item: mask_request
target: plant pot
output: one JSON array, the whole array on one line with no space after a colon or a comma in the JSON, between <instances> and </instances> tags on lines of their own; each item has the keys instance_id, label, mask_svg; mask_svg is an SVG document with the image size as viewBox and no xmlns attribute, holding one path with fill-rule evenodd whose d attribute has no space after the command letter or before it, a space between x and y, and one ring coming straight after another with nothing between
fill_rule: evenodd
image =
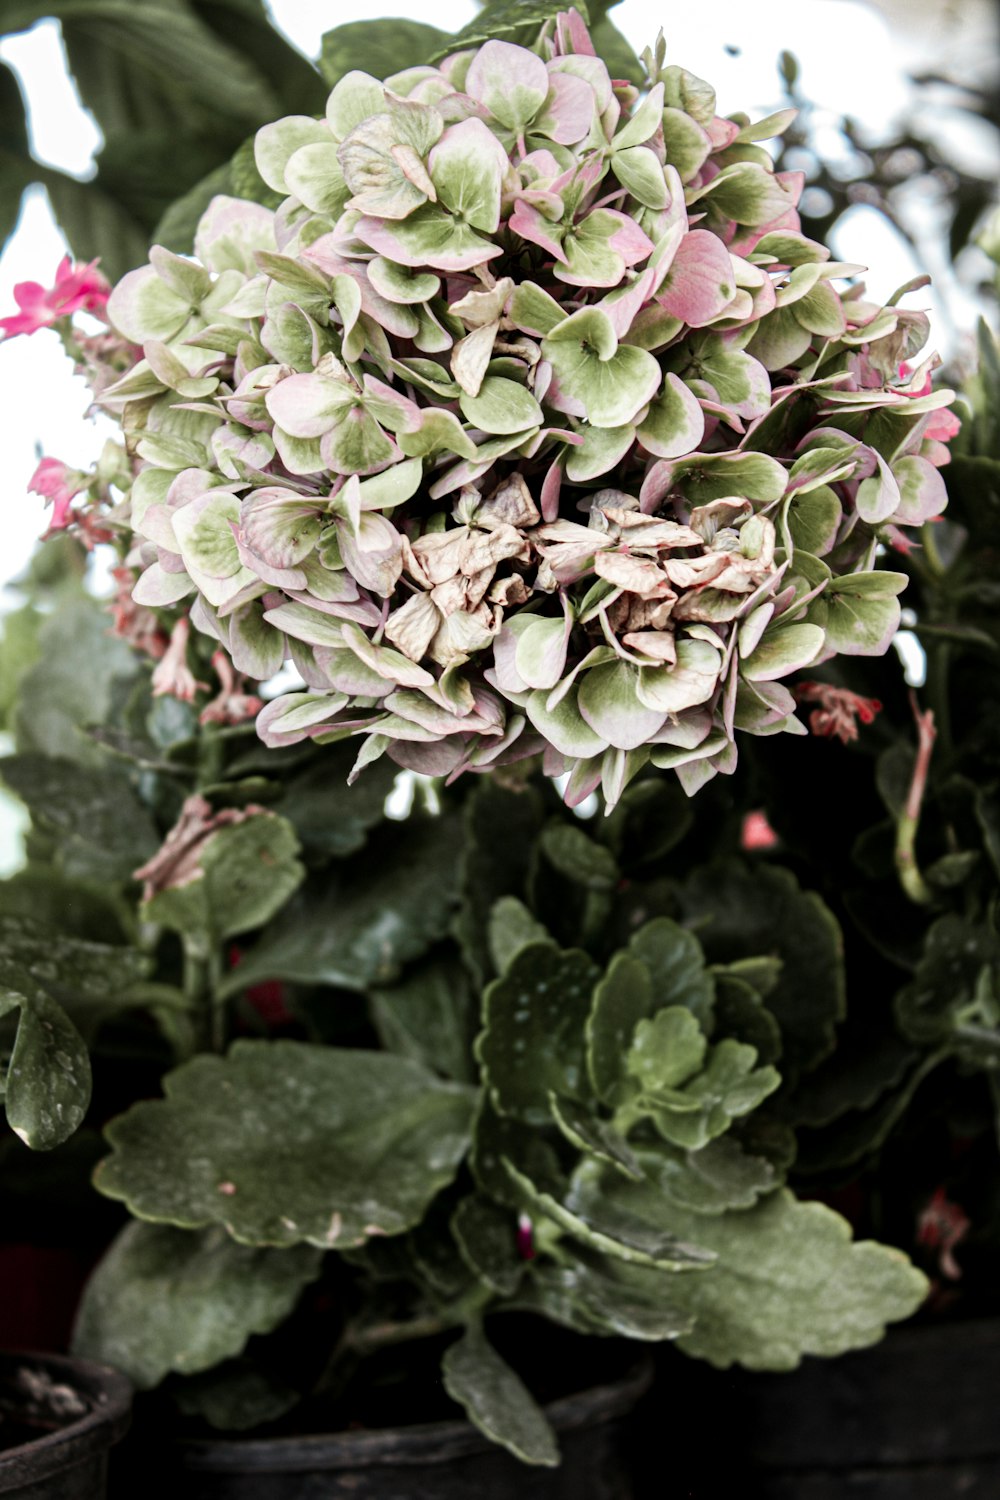
<instances>
[{"instance_id":1,"label":"plant pot","mask_svg":"<svg viewBox=\"0 0 1000 1500\"><path fill-rule=\"evenodd\" d=\"M563 1457L559 1469L528 1467L486 1439L464 1420L428 1423L403 1428L287 1438L185 1440L174 1447L176 1467L162 1494L192 1500L368 1500L526 1500L632 1500L624 1438L627 1417L651 1381L651 1366L644 1361L619 1380L555 1401L544 1409L559 1437Z\"/></svg>"},{"instance_id":2,"label":"plant pot","mask_svg":"<svg viewBox=\"0 0 1000 1500\"><path fill-rule=\"evenodd\" d=\"M106 1493L108 1451L128 1429L133 1391L128 1380L120 1373L99 1364L47 1354L0 1353L0 1495L6 1500L104 1500Z\"/></svg>"},{"instance_id":3,"label":"plant pot","mask_svg":"<svg viewBox=\"0 0 1000 1500\"><path fill-rule=\"evenodd\" d=\"M1000 1493L1000 1433L996 1413L996 1393L1000 1386L1000 1318L913 1326L893 1330L882 1344L829 1361L807 1360L799 1370L786 1375L741 1376L734 1390L733 1410L742 1424L742 1453L750 1461L757 1480L749 1492L756 1500L919 1500L995 1500Z\"/></svg>"}]
</instances>

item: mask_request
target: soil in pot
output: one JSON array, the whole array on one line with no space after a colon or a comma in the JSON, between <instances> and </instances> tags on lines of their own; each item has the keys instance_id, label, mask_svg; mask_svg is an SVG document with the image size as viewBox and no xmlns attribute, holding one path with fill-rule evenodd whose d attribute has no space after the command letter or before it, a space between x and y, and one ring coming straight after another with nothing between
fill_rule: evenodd
<instances>
[{"instance_id":1,"label":"soil in pot","mask_svg":"<svg viewBox=\"0 0 1000 1500\"><path fill-rule=\"evenodd\" d=\"M527 1466L482 1436L444 1395L438 1365L442 1345L430 1340L401 1367L398 1356L372 1359L348 1399L339 1403L339 1430L318 1431L319 1409L298 1413L300 1430L310 1417L314 1430L293 1432L277 1427L249 1437L193 1436L137 1429L136 1438L112 1470L112 1500L155 1499L149 1483L151 1469L160 1474L155 1500L321 1500L525 1500L634 1500L630 1416L651 1377L648 1361L611 1341L581 1340L526 1318L504 1349L544 1406L561 1445L562 1463L557 1469ZM498 1328L490 1331L499 1348L508 1343ZM152 1465L149 1456L155 1445L160 1454Z\"/></svg>"},{"instance_id":2,"label":"soil in pot","mask_svg":"<svg viewBox=\"0 0 1000 1500\"><path fill-rule=\"evenodd\" d=\"M132 1392L129 1382L116 1371L88 1362L46 1354L0 1354L0 1496L7 1500L106 1500L108 1451L124 1434L129 1424Z\"/></svg>"}]
</instances>

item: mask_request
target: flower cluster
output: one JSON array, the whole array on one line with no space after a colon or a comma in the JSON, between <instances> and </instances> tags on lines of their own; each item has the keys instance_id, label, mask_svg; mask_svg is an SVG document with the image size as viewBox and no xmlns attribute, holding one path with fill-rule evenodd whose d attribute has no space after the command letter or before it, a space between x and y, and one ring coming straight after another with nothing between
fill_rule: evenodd
<instances>
[{"instance_id":1,"label":"flower cluster","mask_svg":"<svg viewBox=\"0 0 1000 1500\"><path fill-rule=\"evenodd\" d=\"M200 223L193 260L158 248L113 291L107 312L120 337L143 348L141 361L102 394L141 469L130 494L137 604L160 611L182 606L246 676L263 681L291 657L306 687L266 704L257 723L267 744L361 737L358 769L385 752L400 765L448 777L540 752L574 803L601 784L608 804L646 763L675 768L688 792L736 764L736 733L806 732L782 677L835 655L884 652L898 621L903 576L874 569L877 548L944 509L940 412L952 395L928 388L934 358L910 368L928 333L924 314L866 302L857 272L800 232L798 173L777 173L761 142L786 128L791 111L758 122L717 116L712 87L666 61L662 41L645 55L648 90L612 79L573 10L544 30L533 51L498 40L380 80L352 71L332 89L325 118L287 117L257 133L256 164L281 208L217 197Z\"/></svg>"},{"instance_id":2,"label":"flower cluster","mask_svg":"<svg viewBox=\"0 0 1000 1500\"><path fill-rule=\"evenodd\" d=\"M57 268L54 287L48 289L35 282L18 283L14 289L14 297L19 309L18 313L0 320L0 335L6 339L52 326L80 311L86 312L105 320L105 311L111 289L107 280L97 268L97 263L74 265L70 257L66 255Z\"/></svg>"}]
</instances>

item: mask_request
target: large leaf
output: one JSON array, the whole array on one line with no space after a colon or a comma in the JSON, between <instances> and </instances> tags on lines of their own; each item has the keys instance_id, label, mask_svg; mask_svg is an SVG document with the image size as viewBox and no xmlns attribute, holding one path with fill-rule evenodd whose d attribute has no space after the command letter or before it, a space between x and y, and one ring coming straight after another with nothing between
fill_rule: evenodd
<instances>
[{"instance_id":1,"label":"large leaf","mask_svg":"<svg viewBox=\"0 0 1000 1500\"><path fill-rule=\"evenodd\" d=\"M476 1069L472 1055L472 1041L478 1021L478 1005L472 994L468 975L456 957L449 953L442 956L440 951L408 969L399 984L374 989L369 993L373 1020L383 1046L458 1082L475 1082Z\"/></svg>"},{"instance_id":2,"label":"large leaf","mask_svg":"<svg viewBox=\"0 0 1000 1500\"><path fill-rule=\"evenodd\" d=\"M105 763L101 752L79 732L79 726L103 722L109 712L116 683L136 676L136 657L125 643L110 634L107 614L92 600L74 600L60 608L46 620L39 634L39 659L22 678L19 709L16 715L16 736L18 749L40 751L48 755L98 765Z\"/></svg>"},{"instance_id":3,"label":"large leaf","mask_svg":"<svg viewBox=\"0 0 1000 1500\"><path fill-rule=\"evenodd\" d=\"M343 858L363 847L369 830L382 821L386 797L390 793L399 768L385 758L368 767L355 784L348 786L347 777L356 756L356 748L347 743L326 746L317 761L305 770L282 780L281 813L293 823L307 856Z\"/></svg>"},{"instance_id":4,"label":"large leaf","mask_svg":"<svg viewBox=\"0 0 1000 1500\"><path fill-rule=\"evenodd\" d=\"M505 895L523 897L533 856L534 843L541 820L541 801L536 790L529 787L518 790L501 786L483 777L467 798L464 815L464 868L462 874L462 903L454 928L465 958L480 982L485 982L492 969L488 931L494 904Z\"/></svg>"},{"instance_id":5,"label":"large leaf","mask_svg":"<svg viewBox=\"0 0 1000 1500\"><path fill-rule=\"evenodd\" d=\"M571 1255L562 1244L558 1263L544 1263L535 1268L527 1296L547 1318L585 1335L617 1335L653 1343L674 1338L691 1330L694 1320L683 1299L674 1296L677 1285L689 1279L657 1268L629 1263L573 1245Z\"/></svg>"},{"instance_id":6,"label":"large leaf","mask_svg":"<svg viewBox=\"0 0 1000 1500\"><path fill-rule=\"evenodd\" d=\"M842 936L835 918L816 893L802 891L790 871L734 859L715 862L695 872L679 891L687 920L699 923L699 939L710 960L723 963L755 955L770 955L780 959L783 967L766 1004L782 1028L784 1070L811 1068L833 1048L835 1026L845 1011Z\"/></svg>"},{"instance_id":7,"label":"large leaf","mask_svg":"<svg viewBox=\"0 0 1000 1500\"><path fill-rule=\"evenodd\" d=\"M452 49L450 34L424 22L394 17L386 19L347 22L325 33L322 39L319 66L325 82L332 88L346 73L358 70L380 79L425 62L433 55Z\"/></svg>"},{"instance_id":8,"label":"large leaf","mask_svg":"<svg viewBox=\"0 0 1000 1500\"><path fill-rule=\"evenodd\" d=\"M418 957L445 934L457 900L459 875L455 857L456 827L453 819L444 815L387 827L380 838L372 840L363 860L355 861L343 875L335 873L292 903L265 934L225 984L228 994L265 979L285 979L361 990L393 983L406 963Z\"/></svg>"},{"instance_id":9,"label":"large leaf","mask_svg":"<svg viewBox=\"0 0 1000 1500\"><path fill-rule=\"evenodd\" d=\"M470 1420L493 1441L499 1443L524 1462L552 1467L559 1464L559 1451L555 1436L545 1416L522 1381L490 1345L480 1327L471 1325L446 1352L442 1361L442 1372L445 1388L449 1395L464 1408Z\"/></svg>"},{"instance_id":10,"label":"large leaf","mask_svg":"<svg viewBox=\"0 0 1000 1500\"><path fill-rule=\"evenodd\" d=\"M40 988L28 983L25 993L0 987L0 1020L15 1011L19 1012L17 1028L0 1084L8 1123L25 1144L36 1150L50 1150L65 1140L80 1126L90 1099L91 1077L89 1057L82 1039L63 1009Z\"/></svg>"},{"instance_id":11,"label":"large leaf","mask_svg":"<svg viewBox=\"0 0 1000 1500\"><path fill-rule=\"evenodd\" d=\"M221 1223L240 1244L286 1246L304 1242L328 1249L362 1245L371 1235L398 1234L420 1221L433 1196L452 1179L468 1144L472 1103L469 1089L439 1080L411 1060L388 1054L284 1041L237 1041L225 1057L201 1055L165 1077L165 1099L139 1102L106 1129L114 1153L101 1164L95 1182L105 1195L125 1201L136 1217L192 1229Z\"/></svg>"},{"instance_id":12,"label":"large leaf","mask_svg":"<svg viewBox=\"0 0 1000 1500\"><path fill-rule=\"evenodd\" d=\"M101 770L38 754L21 754L6 758L0 765L4 782L26 803L38 828L55 836L57 862L65 875L109 882L125 880L154 852L160 839L148 812L136 797L127 773L117 769Z\"/></svg>"},{"instance_id":13,"label":"large leaf","mask_svg":"<svg viewBox=\"0 0 1000 1500\"><path fill-rule=\"evenodd\" d=\"M487 988L483 997L484 1028L475 1047L496 1108L530 1124L543 1124L550 1116L549 1092L579 1099L587 1096L584 1044L584 1028L598 971L592 960L582 951L561 952L545 941L520 948L504 974Z\"/></svg>"},{"instance_id":14,"label":"large leaf","mask_svg":"<svg viewBox=\"0 0 1000 1500\"><path fill-rule=\"evenodd\" d=\"M270 1332L292 1311L304 1286L318 1275L323 1251L305 1244L279 1250L240 1245L218 1227L195 1232L134 1221L121 1231L89 1280L77 1318L72 1345L74 1354L108 1363L125 1372L139 1389L153 1388L169 1373L193 1374L240 1354L251 1335Z\"/></svg>"},{"instance_id":15,"label":"large leaf","mask_svg":"<svg viewBox=\"0 0 1000 1500\"><path fill-rule=\"evenodd\" d=\"M149 972L150 960L135 948L85 940L49 924L21 914L4 910L0 916L0 985L29 991L36 984L67 1010L75 1026L88 1038L104 1018L129 1002L128 991ZM6 898L6 887L0 899Z\"/></svg>"},{"instance_id":16,"label":"large leaf","mask_svg":"<svg viewBox=\"0 0 1000 1500\"><path fill-rule=\"evenodd\" d=\"M565 7L557 0L486 0L476 17L459 30L431 60L436 60L450 52L478 47L484 42L495 38L528 46L534 43L543 24L557 15ZM587 6L580 3L577 8L587 20Z\"/></svg>"},{"instance_id":17,"label":"large leaf","mask_svg":"<svg viewBox=\"0 0 1000 1500\"><path fill-rule=\"evenodd\" d=\"M219 828L208 837L198 853L196 870L181 883L157 891L143 907L145 917L181 933L202 935L209 941L216 941L264 924L285 904L303 878L304 870L296 856L300 847L290 822L274 813L262 810L240 822Z\"/></svg>"},{"instance_id":18,"label":"large leaf","mask_svg":"<svg viewBox=\"0 0 1000 1500\"><path fill-rule=\"evenodd\" d=\"M676 1277L673 1295L695 1315L695 1329L680 1339L682 1349L723 1369L736 1362L757 1371L794 1369L804 1354L831 1356L873 1344L883 1336L886 1324L911 1316L927 1293L927 1280L900 1251L868 1241L853 1244L849 1223L822 1204L799 1202L784 1188L748 1211L711 1217L670 1209L668 1219L675 1232L689 1234L720 1257L707 1276Z\"/></svg>"}]
</instances>

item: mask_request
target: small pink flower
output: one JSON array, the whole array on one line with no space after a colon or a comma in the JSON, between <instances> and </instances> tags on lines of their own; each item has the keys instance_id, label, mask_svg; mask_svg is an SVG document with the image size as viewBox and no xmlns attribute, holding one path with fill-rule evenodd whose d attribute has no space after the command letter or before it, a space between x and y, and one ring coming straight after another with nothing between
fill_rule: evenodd
<instances>
[{"instance_id":1,"label":"small pink flower","mask_svg":"<svg viewBox=\"0 0 1000 1500\"><path fill-rule=\"evenodd\" d=\"M526 1214L521 1214L518 1218L516 1237L517 1252L520 1259L526 1261L534 1260L536 1253L534 1242L532 1220Z\"/></svg>"},{"instance_id":2,"label":"small pink flower","mask_svg":"<svg viewBox=\"0 0 1000 1500\"><path fill-rule=\"evenodd\" d=\"M202 711L199 716L199 723L237 724L257 715L263 707L263 699L243 691L244 678L237 673L225 652L218 650L212 656L212 664L221 684L220 691Z\"/></svg>"},{"instance_id":3,"label":"small pink flower","mask_svg":"<svg viewBox=\"0 0 1000 1500\"><path fill-rule=\"evenodd\" d=\"M779 840L763 811L758 810L749 813L744 817L741 834L741 846L744 851L765 850L773 848Z\"/></svg>"},{"instance_id":4,"label":"small pink flower","mask_svg":"<svg viewBox=\"0 0 1000 1500\"><path fill-rule=\"evenodd\" d=\"M0 320L0 330L5 338L33 333L79 311L84 311L103 316L111 290L110 284L96 268L97 262L74 266L70 257L65 256L57 269L54 287L47 289L35 282L23 282L14 287L14 297L19 309L19 313Z\"/></svg>"},{"instance_id":5,"label":"small pink flower","mask_svg":"<svg viewBox=\"0 0 1000 1500\"><path fill-rule=\"evenodd\" d=\"M809 720L810 729L814 734L829 737L837 736L844 745L858 738L857 719L864 725L870 725L882 707L880 701L861 697L848 689L821 682L802 682L795 690L798 701L814 702L821 705L810 713Z\"/></svg>"},{"instance_id":6,"label":"small pink flower","mask_svg":"<svg viewBox=\"0 0 1000 1500\"><path fill-rule=\"evenodd\" d=\"M949 1200L943 1186L938 1188L918 1216L916 1243L939 1250L939 1268L942 1275L949 1280L958 1280L963 1272L952 1254L954 1249L966 1235L972 1223L959 1205Z\"/></svg>"},{"instance_id":7,"label":"small pink flower","mask_svg":"<svg viewBox=\"0 0 1000 1500\"><path fill-rule=\"evenodd\" d=\"M59 459L47 457L41 459L28 484L28 492L40 495L53 503L53 511L48 530L52 532L64 529L75 519L70 507L73 498L88 485L89 477L71 469Z\"/></svg>"},{"instance_id":8,"label":"small pink flower","mask_svg":"<svg viewBox=\"0 0 1000 1500\"><path fill-rule=\"evenodd\" d=\"M161 659L167 650L168 640L154 612L144 606L136 604L132 597L132 591L135 585L135 576L131 568L122 566L111 570L117 585L117 595L111 608L112 618L112 633L116 635L155 660Z\"/></svg>"},{"instance_id":9,"label":"small pink flower","mask_svg":"<svg viewBox=\"0 0 1000 1500\"><path fill-rule=\"evenodd\" d=\"M152 691L154 696L170 695L184 702L192 702L197 691L207 691L207 685L197 681L186 663L186 650L191 628L189 619L185 616L178 620L173 628L168 646L152 675Z\"/></svg>"}]
</instances>

